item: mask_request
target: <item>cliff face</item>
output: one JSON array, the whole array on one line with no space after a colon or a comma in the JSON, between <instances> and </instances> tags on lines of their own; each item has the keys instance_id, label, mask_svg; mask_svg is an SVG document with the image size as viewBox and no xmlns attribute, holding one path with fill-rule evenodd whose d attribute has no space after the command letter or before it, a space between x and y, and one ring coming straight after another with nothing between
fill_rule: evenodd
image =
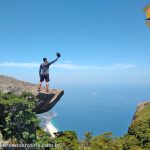
<instances>
[{"instance_id":1,"label":"cliff face","mask_svg":"<svg viewBox=\"0 0 150 150\"><path fill-rule=\"evenodd\" d=\"M143 102L138 104L136 111L132 120L132 124L134 121L141 120L146 120L150 118L150 102L149 101L147 102Z\"/></svg>"},{"instance_id":2,"label":"cliff face","mask_svg":"<svg viewBox=\"0 0 150 150\"><path fill-rule=\"evenodd\" d=\"M36 108L32 111L35 111L37 114L46 112L53 108L57 102L58 102L64 93L64 91L63 90L53 89L50 90L49 93L45 93L44 91L39 93L37 90L38 85L27 82L21 81L14 78L0 75L0 91L2 91L4 93L13 93L17 95L19 95L23 92L29 92L36 96L37 102ZM44 88L43 90L45 90Z\"/></svg>"},{"instance_id":3,"label":"cliff face","mask_svg":"<svg viewBox=\"0 0 150 150\"><path fill-rule=\"evenodd\" d=\"M37 114L46 112L53 108L58 101L59 101L62 96L63 96L64 92L63 90L50 90L50 93L46 93L42 92L37 95L38 102L36 108L34 110Z\"/></svg>"}]
</instances>

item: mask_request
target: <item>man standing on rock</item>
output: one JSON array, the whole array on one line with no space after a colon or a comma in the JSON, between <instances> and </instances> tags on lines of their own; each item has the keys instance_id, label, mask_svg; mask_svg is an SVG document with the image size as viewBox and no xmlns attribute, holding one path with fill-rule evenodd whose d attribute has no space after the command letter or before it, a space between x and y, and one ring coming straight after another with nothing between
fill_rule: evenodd
<instances>
[{"instance_id":1,"label":"man standing on rock","mask_svg":"<svg viewBox=\"0 0 150 150\"><path fill-rule=\"evenodd\" d=\"M57 57L56 59L50 62L48 62L47 58L43 58L43 62L40 66L39 71L40 81L38 89L40 92L42 84L42 83L45 79L46 85L46 92L49 92L49 66L58 60L59 57L61 56L60 53L56 52L58 53L56 53Z\"/></svg>"}]
</instances>

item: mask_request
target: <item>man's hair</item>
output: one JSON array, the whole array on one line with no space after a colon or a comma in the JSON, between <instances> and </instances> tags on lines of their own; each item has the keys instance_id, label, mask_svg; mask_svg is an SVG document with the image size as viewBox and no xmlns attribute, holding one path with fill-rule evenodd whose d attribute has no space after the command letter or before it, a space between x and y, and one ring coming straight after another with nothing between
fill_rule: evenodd
<instances>
[{"instance_id":1,"label":"man's hair","mask_svg":"<svg viewBox=\"0 0 150 150\"><path fill-rule=\"evenodd\" d=\"M47 58L43 58L43 61L46 62L47 62Z\"/></svg>"}]
</instances>

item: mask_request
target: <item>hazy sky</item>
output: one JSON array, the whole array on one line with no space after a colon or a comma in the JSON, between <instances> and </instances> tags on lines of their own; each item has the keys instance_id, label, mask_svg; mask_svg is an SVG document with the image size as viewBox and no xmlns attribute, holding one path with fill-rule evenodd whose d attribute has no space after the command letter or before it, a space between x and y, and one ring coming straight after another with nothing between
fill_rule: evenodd
<instances>
[{"instance_id":1,"label":"hazy sky","mask_svg":"<svg viewBox=\"0 0 150 150\"><path fill-rule=\"evenodd\" d=\"M150 29L145 24L144 20L146 17L143 9L149 1L137 0L114 0L112 1L104 0L28 0L0 0L0 74L10 75L22 79L33 82L38 82L38 67L44 56L51 60L55 59L55 52L59 51L62 55L61 59L51 68L51 79L54 84L141 84L150 83Z\"/></svg>"}]
</instances>

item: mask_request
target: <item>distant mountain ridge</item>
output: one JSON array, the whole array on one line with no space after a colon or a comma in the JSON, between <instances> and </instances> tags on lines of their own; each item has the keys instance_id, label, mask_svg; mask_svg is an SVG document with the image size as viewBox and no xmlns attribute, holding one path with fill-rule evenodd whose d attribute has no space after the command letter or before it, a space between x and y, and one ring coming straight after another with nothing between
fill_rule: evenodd
<instances>
[{"instance_id":1,"label":"distant mountain ridge","mask_svg":"<svg viewBox=\"0 0 150 150\"><path fill-rule=\"evenodd\" d=\"M37 86L38 85L27 82L15 79L15 78L2 75L0 75L0 91L4 92L2 93L7 93L11 92L15 94L20 94L24 91L34 93L32 94L37 94Z\"/></svg>"}]
</instances>

